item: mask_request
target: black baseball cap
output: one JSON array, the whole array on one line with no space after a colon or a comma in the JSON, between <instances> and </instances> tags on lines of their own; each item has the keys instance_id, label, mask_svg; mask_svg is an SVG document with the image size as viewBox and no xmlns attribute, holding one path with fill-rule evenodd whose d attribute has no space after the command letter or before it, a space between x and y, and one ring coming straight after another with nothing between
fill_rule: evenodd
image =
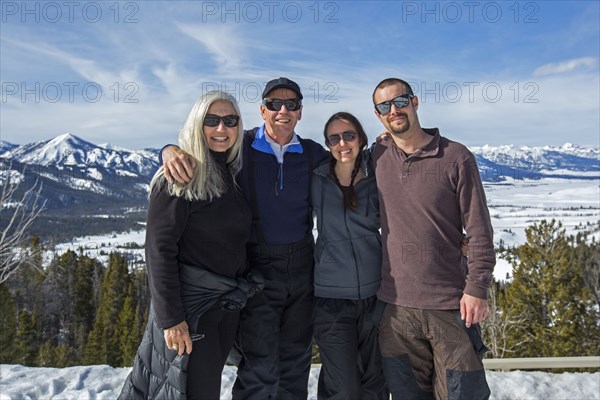
<instances>
[{"instance_id":1,"label":"black baseball cap","mask_svg":"<svg viewBox=\"0 0 600 400\"><path fill-rule=\"evenodd\" d=\"M264 90L262 94L262 99L267 98L268 93L276 89L281 88L285 88L293 91L298 95L299 99L303 99L303 96L301 92L298 84L293 81L289 79L284 77L280 77L280 78L269 81L266 85Z\"/></svg>"}]
</instances>

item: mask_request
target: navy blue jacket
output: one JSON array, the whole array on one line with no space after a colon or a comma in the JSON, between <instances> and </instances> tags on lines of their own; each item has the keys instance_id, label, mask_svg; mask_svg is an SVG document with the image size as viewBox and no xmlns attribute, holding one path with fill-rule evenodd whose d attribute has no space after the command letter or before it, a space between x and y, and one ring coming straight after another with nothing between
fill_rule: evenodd
<instances>
[{"instance_id":1,"label":"navy blue jacket","mask_svg":"<svg viewBox=\"0 0 600 400\"><path fill-rule=\"evenodd\" d=\"M283 163L280 164L266 139L264 125L245 132L243 155L243 166L238 181L252 209L254 215L250 242L272 245L290 244L301 240L312 233L312 218L310 210L310 182L312 169L329 156L328 152L319 144L312 140L299 138L300 144L292 144L284 154Z\"/></svg>"}]
</instances>

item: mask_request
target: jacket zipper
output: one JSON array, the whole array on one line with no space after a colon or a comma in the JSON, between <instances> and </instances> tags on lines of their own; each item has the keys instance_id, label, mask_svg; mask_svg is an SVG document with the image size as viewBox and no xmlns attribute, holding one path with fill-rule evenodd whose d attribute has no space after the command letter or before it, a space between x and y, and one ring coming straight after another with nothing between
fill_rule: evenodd
<instances>
[{"instance_id":1,"label":"jacket zipper","mask_svg":"<svg viewBox=\"0 0 600 400\"><path fill-rule=\"evenodd\" d=\"M346 229L349 239L352 251L353 258L355 269L357 281L357 284L358 296L360 300L362 299L361 290L360 278L358 269L358 265L354 247L353 244L352 238L349 231L347 221L347 210L344 206L344 220ZM339 188L340 192L343 189Z\"/></svg>"},{"instance_id":2,"label":"jacket zipper","mask_svg":"<svg viewBox=\"0 0 600 400\"><path fill-rule=\"evenodd\" d=\"M279 192L283 190L283 161L282 163L278 163L279 167L278 170L278 174L275 183L275 195L278 196Z\"/></svg>"}]
</instances>

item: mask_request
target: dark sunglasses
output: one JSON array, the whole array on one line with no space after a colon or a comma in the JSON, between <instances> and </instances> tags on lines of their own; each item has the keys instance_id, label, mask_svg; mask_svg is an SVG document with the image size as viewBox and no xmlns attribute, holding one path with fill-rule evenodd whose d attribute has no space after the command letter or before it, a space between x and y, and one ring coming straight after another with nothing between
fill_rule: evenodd
<instances>
[{"instance_id":1,"label":"dark sunglasses","mask_svg":"<svg viewBox=\"0 0 600 400\"><path fill-rule=\"evenodd\" d=\"M204 119L204 125L210 127L214 127L219 126L221 119L226 127L233 127L237 126L240 117L236 115L227 115L222 117L217 115L211 114L207 114Z\"/></svg>"},{"instance_id":2,"label":"dark sunglasses","mask_svg":"<svg viewBox=\"0 0 600 400\"><path fill-rule=\"evenodd\" d=\"M397 108L401 108L406 107L409 103L411 98L414 97L412 94L404 94L394 98L391 100L385 101L375 105L375 109L380 115L384 115L390 112L392 103Z\"/></svg>"},{"instance_id":3,"label":"dark sunglasses","mask_svg":"<svg viewBox=\"0 0 600 400\"><path fill-rule=\"evenodd\" d=\"M288 111L296 111L300 109L301 105L301 99L296 98L294 99L263 99L262 103L268 110L273 111L280 111L283 105L285 105Z\"/></svg>"},{"instance_id":4,"label":"dark sunglasses","mask_svg":"<svg viewBox=\"0 0 600 400\"><path fill-rule=\"evenodd\" d=\"M356 132L350 131L346 131L339 134L335 134L331 135L326 138L327 143L331 146L335 146L339 144L343 138L344 142L352 142L357 139L358 135Z\"/></svg>"}]
</instances>

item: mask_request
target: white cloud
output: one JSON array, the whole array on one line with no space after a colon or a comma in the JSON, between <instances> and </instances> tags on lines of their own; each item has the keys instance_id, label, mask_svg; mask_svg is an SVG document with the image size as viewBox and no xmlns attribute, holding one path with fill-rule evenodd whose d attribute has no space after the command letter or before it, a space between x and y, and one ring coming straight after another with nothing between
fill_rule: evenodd
<instances>
[{"instance_id":1,"label":"white cloud","mask_svg":"<svg viewBox=\"0 0 600 400\"><path fill-rule=\"evenodd\" d=\"M593 57L584 57L580 58L572 59L556 63L551 63L543 65L535 69L534 76L542 76L555 74L559 74L571 72L580 68L584 68L589 69L594 68L597 64L597 59Z\"/></svg>"}]
</instances>

